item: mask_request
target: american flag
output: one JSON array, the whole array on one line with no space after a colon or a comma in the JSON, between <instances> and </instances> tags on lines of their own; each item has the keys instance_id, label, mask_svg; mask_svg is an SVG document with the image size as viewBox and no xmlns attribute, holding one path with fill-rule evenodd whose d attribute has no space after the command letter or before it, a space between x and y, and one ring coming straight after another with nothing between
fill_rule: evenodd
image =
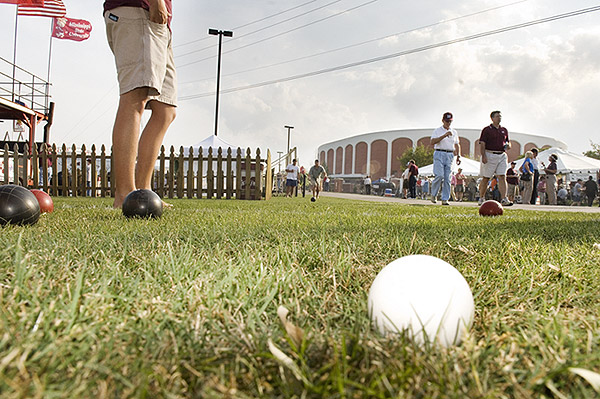
<instances>
[{"instance_id":1,"label":"american flag","mask_svg":"<svg viewBox=\"0 0 600 399\"><path fill-rule=\"evenodd\" d=\"M43 6L35 5L29 5L36 2L32 1L26 1L20 0L18 6L18 16L31 16L54 17L62 17L66 15L66 8L61 0L44 0Z\"/></svg>"}]
</instances>

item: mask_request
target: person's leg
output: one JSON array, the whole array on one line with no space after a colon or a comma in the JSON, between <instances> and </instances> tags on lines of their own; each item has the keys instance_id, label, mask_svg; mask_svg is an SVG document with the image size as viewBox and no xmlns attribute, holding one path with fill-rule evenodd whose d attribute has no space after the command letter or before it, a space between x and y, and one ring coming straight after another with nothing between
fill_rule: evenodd
<instances>
[{"instance_id":1,"label":"person's leg","mask_svg":"<svg viewBox=\"0 0 600 399\"><path fill-rule=\"evenodd\" d=\"M501 199L503 199L507 198L507 187L506 176L504 175L499 175L498 178L498 182L500 195Z\"/></svg>"},{"instance_id":2,"label":"person's leg","mask_svg":"<svg viewBox=\"0 0 600 399\"><path fill-rule=\"evenodd\" d=\"M451 184L450 182L451 166L453 154L447 153L441 154L442 160L443 173L442 192L442 198L441 196L442 201L449 201L451 194Z\"/></svg>"},{"instance_id":3,"label":"person's leg","mask_svg":"<svg viewBox=\"0 0 600 399\"><path fill-rule=\"evenodd\" d=\"M135 183L137 189L151 189L151 181L152 175L159 151L168 128L175 118L176 114L176 107L156 101L151 101L149 105L151 109L152 114L141 135L138 147L138 156L135 171Z\"/></svg>"},{"instance_id":4,"label":"person's leg","mask_svg":"<svg viewBox=\"0 0 600 399\"><path fill-rule=\"evenodd\" d=\"M112 140L113 138L113 154L111 179L115 188L115 196L113 207L120 208L127 194L136 189L135 176L135 172L136 156L138 152L138 144L140 129L141 118L148 96L148 88L138 88L121 95L113 129Z\"/></svg>"},{"instance_id":5,"label":"person's leg","mask_svg":"<svg viewBox=\"0 0 600 399\"><path fill-rule=\"evenodd\" d=\"M479 189L480 199L482 198L485 199L485 195L487 190L488 183L490 178L483 177L479 185Z\"/></svg>"}]
</instances>

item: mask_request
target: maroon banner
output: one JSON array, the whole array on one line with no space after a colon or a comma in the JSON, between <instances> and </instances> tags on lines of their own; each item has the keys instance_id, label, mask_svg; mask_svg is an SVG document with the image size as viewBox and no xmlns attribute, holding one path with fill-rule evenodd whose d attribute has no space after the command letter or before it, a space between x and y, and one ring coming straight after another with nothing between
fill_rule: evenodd
<instances>
[{"instance_id":1,"label":"maroon banner","mask_svg":"<svg viewBox=\"0 0 600 399\"><path fill-rule=\"evenodd\" d=\"M89 38L92 30L92 26L91 23L85 20L77 19L73 19L65 17L55 18L54 19L52 37L60 39L79 41L85 40Z\"/></svg>"},{"instance_id":2,"label":"maroon banner","mask_svg":"<svg viewBox=\"0 0 600 399\"><path fill-rule=\"evenodd\" d=\"M11 4L21 5L42 6L44 5L44 0L0 0L0 3Z\"/></svg>"}]
</instances>

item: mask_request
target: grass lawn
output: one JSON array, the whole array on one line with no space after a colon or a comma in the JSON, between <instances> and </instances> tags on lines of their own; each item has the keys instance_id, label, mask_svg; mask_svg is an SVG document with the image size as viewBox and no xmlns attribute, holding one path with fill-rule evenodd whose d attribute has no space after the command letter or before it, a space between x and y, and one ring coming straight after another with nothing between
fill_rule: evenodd
<instances>
[{"instance_id":1,"label":"grass lawn","mask_svg":"<svg viewBox=\"0 0 600 399\"><path fill-rule=\"evenodd\" d=\"M500 218L479 218L476 208L408 206L324 198L315 203L299 198L275 198L269 202L173 200L175 207L158 220L127 220L110 208L110 199L55 199L55 213L43 216L34 227L0 227L0 398L14 398L380 398L591 398L599 395L590 382L570 370L577 367L600 373L600 247L600 214L538 212L508 209ZM367 314L367 291L379 270L396 258L411 254L430 254L453 264L471 285L475 300L475 320L469 337L458 347L421 349L402 337L384 338L371 329ZM287 334L276 313L280 304L290 309L289 320L305 330L304 340L298 347ZM276 359L268 345L269 339L292 363Z\"/></svg>"}]
</instances>

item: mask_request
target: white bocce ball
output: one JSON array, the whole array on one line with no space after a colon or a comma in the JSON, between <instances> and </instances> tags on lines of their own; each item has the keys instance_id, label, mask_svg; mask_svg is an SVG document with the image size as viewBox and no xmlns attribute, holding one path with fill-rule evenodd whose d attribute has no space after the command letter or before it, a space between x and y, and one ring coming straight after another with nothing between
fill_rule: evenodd
<instances>
[{"instance_id":1,"label":"white bocce ball","mask_svg":"<svg viewBox=\"0 0 600 399\"><path fill-rule=\"evenodd\" d=\"M407 331L408 335L420 345L426 341L438 343L445 347L460 343L464 334L471 326L474 315L474 301L470 287L460 272L443 260L428 255L411 255L393 261L378 273L370 289L368 300L368 308L373 325L383 334Z\"/></svg>"}]
</instances>

